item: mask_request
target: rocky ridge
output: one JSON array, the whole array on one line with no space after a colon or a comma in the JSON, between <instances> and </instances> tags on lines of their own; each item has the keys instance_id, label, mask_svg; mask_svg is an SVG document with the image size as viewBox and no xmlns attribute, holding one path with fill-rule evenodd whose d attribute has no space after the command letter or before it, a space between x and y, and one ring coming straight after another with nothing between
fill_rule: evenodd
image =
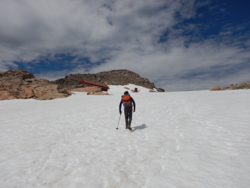
<instances>
[{"instance_id":1,"label":"rocky ridge","mask_svg":"<svg viewBox=\"0 0 250 188\"><path fill-rule=\"evenodd\" d=\"M230 90L245 89L250 89L250 81L245 82L240 84L231 84L230 86L224 87L217 86L210 89L210 91L214 91L225 90Z\"/></svg>"},{"instance_id":2,"label":"rocky ridge","mask_svg":"<svg viewBox=\"0 0 250 188\"><path fill-rule=\"evenodd\" d=\"M155 87L154 83L151 83L147 78L143 78L141 77L137 74L131 71L123 69L119 70L114 70L92 74L70 74L70 75L60 79L51 82L53 83L58 84L60 88L67 88L69 89L73 87L81 80L85 80L102 84L109 85L122 85L133 84L144 87L150 89L156 88L158 92L164 92L164 89L158 88Z\"/></svg>"},{"instance_id":3,"label":"rocky ridge","mask_svg":"<svg viewBox=\"0 0 250 188\"><path fill-rule=\"evenodd\" d=\"M31 98L39 100L48 100L58 98L63 98L67 97L72 94L71 93L64 89L59 89L58 85L51 83L47 80L42 78L37 78L31 73L26 72L28 71L22 70L18 70L14 71L10 70L9 71L0 73L0 100L21 99L29 99Z\"/></svg>"}]
</instances>

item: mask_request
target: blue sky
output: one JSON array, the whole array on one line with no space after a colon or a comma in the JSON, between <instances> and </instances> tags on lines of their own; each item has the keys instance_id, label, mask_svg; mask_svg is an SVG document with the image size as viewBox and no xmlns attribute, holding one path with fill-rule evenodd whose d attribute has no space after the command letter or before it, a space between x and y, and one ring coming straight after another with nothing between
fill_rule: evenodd
<instances>
[{"instance_id":1,"label":"blue sky","mask_svg":"<svg viewBox=\"0 0 250 188\"><path fill-rule=\"evenodd\" d=\"M155 83L156 87L161 87L168 91L200 90L209 89L215 86L227 86L231 84L241 83L250 80L250 14L248 10L250 6L250 1L244 0L206 0L202 1L190 0L93 0L52 0L48 1L40 0L0 0L0 71L23 69L33 73L37 76L53 80L65 77L66 75L78 73L94 73L118 69L127 69L135 72Z\"/></svg>"}]
</instances>

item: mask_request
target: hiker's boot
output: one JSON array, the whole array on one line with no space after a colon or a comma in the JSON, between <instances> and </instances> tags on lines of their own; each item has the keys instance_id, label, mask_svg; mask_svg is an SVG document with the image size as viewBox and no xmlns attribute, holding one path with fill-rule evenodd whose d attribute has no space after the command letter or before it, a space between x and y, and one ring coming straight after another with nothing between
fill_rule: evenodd
<instances>
[{"instance_id":1,"label":"hiker's boot","mask_svg":"<svg viewBox=\"0 0 250 188\"><path fill-rule=\"evenodd\" d=\"M132 130L131 126L129 125L128 124L128 129L131 130Z\"/></svg>"}]
</instances>

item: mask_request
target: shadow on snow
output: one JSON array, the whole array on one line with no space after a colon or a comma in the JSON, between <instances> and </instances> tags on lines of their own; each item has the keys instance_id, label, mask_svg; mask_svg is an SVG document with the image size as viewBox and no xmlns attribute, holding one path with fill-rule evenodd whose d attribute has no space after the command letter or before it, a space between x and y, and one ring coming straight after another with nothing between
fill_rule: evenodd
<instances>
[{"instance_id":1,"label":"shadow on snow","mask_svg":"<svg viewBox=\"0 0 250 188\"><path fill-rule=\"evenodd\" d=\"M144 124L137 126L133 127L133 131L132 132L136 131L137 130L141 130L147 128L146 124Z\"/></svg>"}]
</instances>

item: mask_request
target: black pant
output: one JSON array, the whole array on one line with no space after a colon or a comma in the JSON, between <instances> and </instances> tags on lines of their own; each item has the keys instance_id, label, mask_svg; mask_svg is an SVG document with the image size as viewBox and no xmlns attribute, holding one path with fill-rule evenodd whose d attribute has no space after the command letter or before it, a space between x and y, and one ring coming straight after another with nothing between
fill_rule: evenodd
<instances>
[{"instance_id":1,"label":"black pant","mask_svg":"<svg viewBox=\"0 0 250 188\"><path fill-rule=\"evenodd\" d=\"M126 127L129 125L131 125L132 119L132 109L130 106L129 108L125 108L124 110L125 118Z\"/></svg>"}]
</instances>

